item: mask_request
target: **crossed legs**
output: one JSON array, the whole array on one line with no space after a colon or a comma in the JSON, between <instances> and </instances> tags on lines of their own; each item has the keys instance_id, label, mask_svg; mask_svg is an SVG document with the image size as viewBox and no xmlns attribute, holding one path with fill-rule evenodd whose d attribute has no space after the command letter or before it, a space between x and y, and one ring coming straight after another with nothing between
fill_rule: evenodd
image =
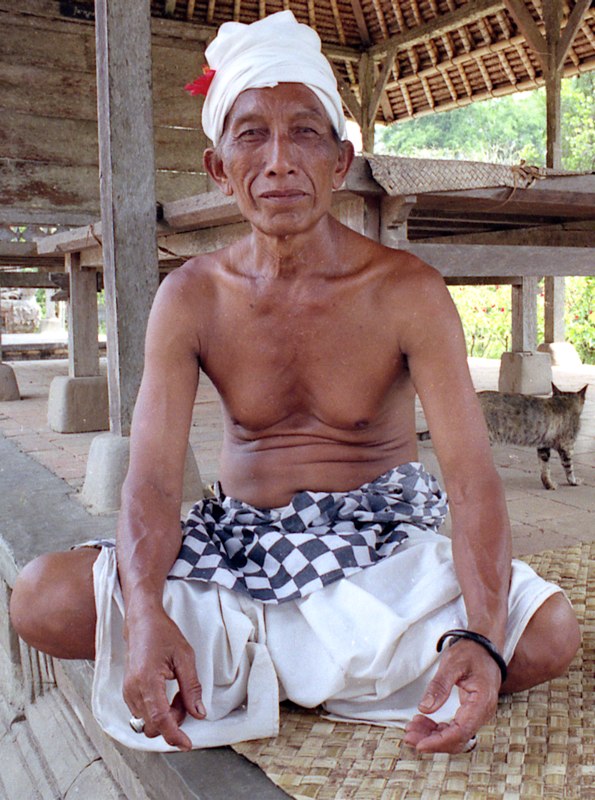
<instances>
[{"instance_id":1,"label":"crossed legs","mask_svg":"<svg viewBox=\"0 0 595 800\"><path fill-rule=\"evenodd\" d=\"M55 657L71 659L78 658L93 659L96 618L92 573L93 564L98 555L98 549L82 548L64 553L50 553L39 557L26 566L17 579L12 595L10 612L13 625L21 637L30 645ZM507 682L500 688L503 693L520 691L558 676L566 672L580 645L580 631L573 609L561 592L549 597L532 617L519 642L509 666Z\"/></svg>"}]
</instances>

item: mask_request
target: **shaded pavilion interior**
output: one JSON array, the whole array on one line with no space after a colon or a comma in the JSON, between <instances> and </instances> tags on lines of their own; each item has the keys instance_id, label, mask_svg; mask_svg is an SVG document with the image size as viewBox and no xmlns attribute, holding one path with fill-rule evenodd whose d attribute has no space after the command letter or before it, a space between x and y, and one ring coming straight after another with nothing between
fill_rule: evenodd
<instances>
[{"instance_id":1,"label":"shaded pavilion interior","mask_svg":"<svg viewBox=\"0 0 595 800\"><path fill-rule=\"evenodd\" d=\"M222 22L232 19L247 23L285 7L318 31L335 72L346 112L361 128L364 153L335 198L335 214L361 232L392 247L404 247L437 267L449 282L510 283L513 303L512 358L501 385L504 390L543 392L549 387L549 353L536 353L536 299L538 278L546 275L546 347L563 341L564 275L590 274L595 210L594 177L560 172L560 81L595 67L595 14L589 1L517 0L396 0L259 3L176 0L134 2L96 0L0 0L0 110L0 261L2 286L58 287L57 297L69 300L69 380L53 388L49 404L50 425L57 431L108 430L126 440L142 367L144 327L160 277L192 255L228 243L245 230L233 201L223 199L210 185L199 160L206 141L199 122L199 103L181 87L201 70L205 46ZM391 123L542 85L547 88L547 169L373 157L375 123ZM105 286L108 360L108 387L99 372L96 293ZM25 241L11 241L23 227Z\"/></svg>"},{"instance_id":2,"label":"shaded pavilion interior","mask_svg":"<svg viewBox=\"0 0 595 800\"><path fill-rule=\"evenodd\" d=\"M548 166L554 171L476 177L471 166L425 162L427 182L407 189L407 160L359 158L348 181L335 198L335 211L343 221L386 243L412 250L438 266L450 282L510 282L513 294L515 352L535 351L535 297L538 279L545 274L549 301L549 342L562 338L563 275L591 274L595 191L593 176L559 175L560 78L595 69L595 15L590 2L414 0L326 0L295 3L164 0L150 3L121 0L0 0L0 286L54 287L69 304L69 377L56 387L61 410L71 394L90 390L95 406L101 394L105 434L101 446L111 472L121 472L131 415L140 377L146 316L160 278L190 255L225 244L245 231L234 204L212 191L199 163L204 142L196 100L185 96L181 87L201 70L205 45L221 23L233 18L246 23L287 7L318 31L335 70L348 115L361 126L365 151L373 152L373 124L395 122L543 85L548 93ZM56 665L32 652L22 657L8 629L4 637L26 689L35 700L55 678L90 731L88 665ZM174 756L158 779L159 764L106 749L99 734L93 740L114 774L127 777L126 796L144 798L131 776L141 776L149 797L156 790L191 797L180 788L189 762ZM108 376L101 374L96 337L97 288L107 289ZM236 766L228 754L204 752L194 761L229 780ZM14 573L5 571L5 551L0 549L4 594L8 595ZM16 226L28 226L22 241L12 242ZM256 797L268 797L269 788L259 786ZM89 505L101 506L98 488ZM197 482L189 481L195 498Z\"/></svg>"}]
</instances>

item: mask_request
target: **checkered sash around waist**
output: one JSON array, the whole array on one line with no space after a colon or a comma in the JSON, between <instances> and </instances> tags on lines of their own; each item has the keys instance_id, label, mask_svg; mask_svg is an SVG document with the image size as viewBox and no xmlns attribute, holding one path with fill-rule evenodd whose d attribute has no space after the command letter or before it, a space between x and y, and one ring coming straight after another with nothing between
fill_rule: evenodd
<instances>
[{"instance_id":1,"label":"checkered sash around waist","mask_svg":"<svg viewBox=\"0 0 595 800\"><path fill-rule=\"evenodd\" d=\"M198 502L182 524L183 538L179 554L169 574L168 579L192 579L213 582L262 602L274 604L301 598L339 579L353 574L393 554L411 530L438 530L447 513L447 499L435 478L427 473L421 463L413 462L397 467L355 490L346 492L321 492L299 491L285 508L261 509L225 496L219 484L215 484L215 496Z\"/></svg>"}]
</instances>

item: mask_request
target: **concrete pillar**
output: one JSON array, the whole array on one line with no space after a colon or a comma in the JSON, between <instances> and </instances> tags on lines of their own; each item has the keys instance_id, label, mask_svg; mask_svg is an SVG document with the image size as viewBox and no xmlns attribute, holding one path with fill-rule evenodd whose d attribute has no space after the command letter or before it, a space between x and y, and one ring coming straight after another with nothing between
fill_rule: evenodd
<instances>
[{"instance_id":1,"label":"concrete pillar","mask_svg":"<svg viewBox=\"0 0 595 800\"><path fill-rule=\"evenodd\" d=\"M537 323L536 305L537 301L538 278L530 276L524 276L517 285L512 285L512 332L511 351L502 355L499 377L499 391L507 393L540 394L549 394L551 390L551 360L549 354L536 351Z\"/></svg>"},{"instance_id":2,"label":"concrete pillar","mask_svg":"<svg viewBox=\"0 0 595 800\"><path fill-rule=\"evenodd\" d=\"M70 278L70 296L68 306L68 335L69 375L55 377L50 386L48 402L48 425L55 431L65 433L98 431L107 430L109 426L109 412L107 379L100 375L99 364L97 296L97 270L80 268L80 254L66 254L66 269Z\"/></svg>"},{"instance_id":3,"label":"concrete pillar","mask_svg":"<svg viewBox=\"0 0 595 800\"><path fill-rule=\"evenodd\" d=\"M20 400L20 394L15 374L11 366L2 362L2 316L0 307L0 401L9 401ZM0 300L1 305L1 297Z\"/></svg>"},{"instance_id":4,"label":"concrete pillar","mask_svg":"<svg viewBox=\"0 0 595 800\"><path fill-rule=\"evenodd\" d=\"M96 48L98 95L98 118L103 257L106 309L110 433L95 440L89 454L83 498L96 512L111 511L119 508L121 487L127 470L131 419L143 369L145 332L150 309L158 284L158 262L156 245L155 176L151 73L151 0L96 0ZM200 498L202 488L199 480L194 495Z\"/></svg>"}]
</instances>

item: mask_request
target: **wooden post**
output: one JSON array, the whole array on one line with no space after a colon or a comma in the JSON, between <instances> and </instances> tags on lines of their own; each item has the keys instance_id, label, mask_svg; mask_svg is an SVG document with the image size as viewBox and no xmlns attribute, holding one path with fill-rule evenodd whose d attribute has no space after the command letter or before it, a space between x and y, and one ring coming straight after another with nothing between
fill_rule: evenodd
<instances>
[{"instance_id":1,"label":"wooden post","mask_svg":"<svg viewBox=\"0 0 595 800\"><path fill-rule=\"evenodd\" d=\"M108 372L111 433L123 436L129 435L132 413L142 374L145 331L149 312L158 284L158 264L156 244L155 177L151 85L151 49L150 0L96 0L96 30L99 148L101 176L100 182L108 355Z\"/></svg>"},{"instance_id":2,"label":"wooden post","mask_svg":"<svg viewBox=\"0 0 595 800\"><path fill-rule=\"evenodd\" d=\"M544 0L543 8L547 49L546 92L546 164L548 168L561 169L561 80L563 64L558 53L560 47L562 4L556 0ZM565 303L565 279L550 277L545 279L544 294L544 341L546 345L565 341L565 323L564 319Z\"/></svg>"},{"instance_id":3,"label":"wooden post","mask_svg":"<svg viewBox=\"0 0 595 800\"><path fill-rule=\"evenodd\" d=\"M563 342L565 338L565 323L564 319L565 309L565 277L559 277L545 276L544 295L545 300L544 307L544 340L546 344L552 344L555 342Z\"/></svg>"},{"instance_id":4,"label":"wooden post","mask_svg":"<svg viewBox=\"0 0 595 800\"><path fill-rule=\"evenodd\" d=\"M374 90L374 61L365 51L360 58L358 73L358 77L360 90L360 124L362 135L362 147L364 153L374 153L374 131L375 113L370 115L370 106L371 100Z\"/></svg>"},{"instance_id":5,"label":"wooden post","mask_svg":"<svg viewBox=\"0 0 595 800\"><path fill-rule=\"evenodd\" d=\"M106 301L110 433L98 436L92 442L82 494L83 502L101 513L119 509L122 486L128 469L131 420L143 370L145 333L149 314L159 279L156 232L155 171L151 83L151 0L96 0L96 33L101 210L104 278ZM202 483L192 451L188 448L185 472L184 499L203 497Z\"/></svg>"},{"instance_id":6,"label":"wooden post","mask_svg":"<svg viewBox=\"0 0 595 800\"><path fill-rule=\"evenodd\" d=\"M74 377L89 377L99 375L98 319L97 300L97 271L93 269L80 269L80 256L77 252L65 255L65 266L70 278L70 296L68 314L68 336L69 376Z\"/></svg>"},{"instance_id":7,"label":"wooden post","mask_svg":"<svg viewBox=\"0 0 595 800\"><path fill-rule=\"evenodd\" d=\"M537 321L536 306L538 283L538 278L531 276L524 276L518 285L512 285L512 334L511 349L513 353L529 352L536 350L537 328Z\"/></svg>"},{"instance_id":8,"label":"wooden post","mask_svg":"<svg viewBox=\"0 0 595 800\"><path fill-rule=\"evenodd\" d=\"M543 11L545 26L545 39L547 47L547 70L545 70L546 88L546 167L561 169L561 106L560 99L562 67L558 60L558 52L562 15L562 3L557 0L543 0Z\"/></svg>"}]
</instances>

